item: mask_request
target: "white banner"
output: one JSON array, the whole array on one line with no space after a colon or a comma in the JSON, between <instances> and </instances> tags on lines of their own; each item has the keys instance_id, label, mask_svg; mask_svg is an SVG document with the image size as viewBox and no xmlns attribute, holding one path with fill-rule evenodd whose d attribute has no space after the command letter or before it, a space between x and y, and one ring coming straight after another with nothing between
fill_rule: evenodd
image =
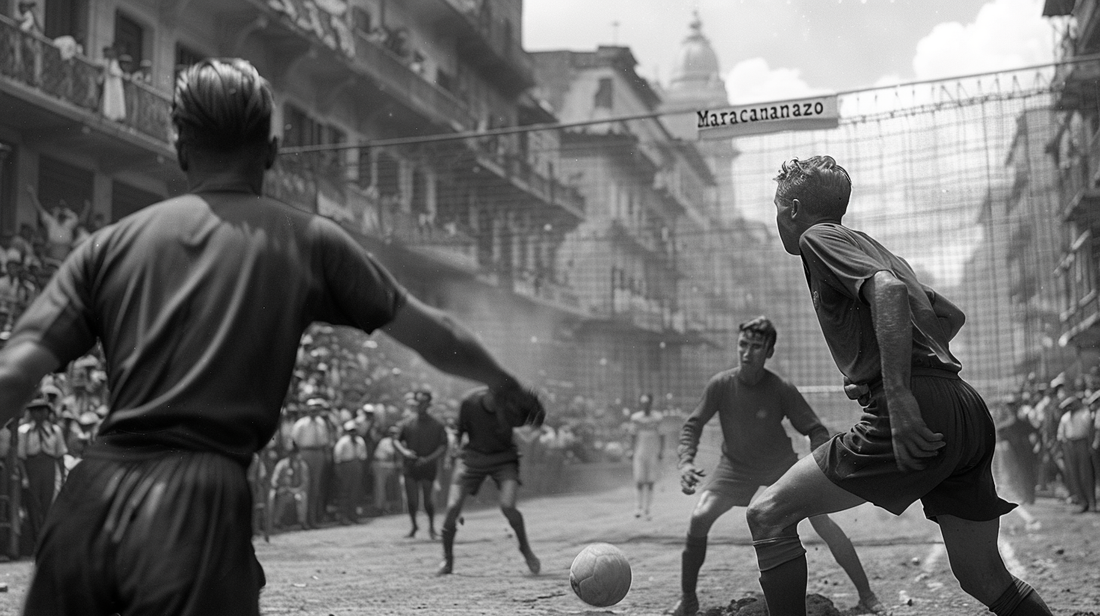
<instances>
[{"instance_id":1,"label":"white banner","mask_svg":"<svg viewBox=\"0 0 1100 616\"><path fill-rule=\"evenodd\" d=\"M700 139L714 139L792 130L834 129L839 123L837 95L826 95L796 100L742 105L716 110L702 110L697 112L697 126Z\"/></svg>"}]
</instances>

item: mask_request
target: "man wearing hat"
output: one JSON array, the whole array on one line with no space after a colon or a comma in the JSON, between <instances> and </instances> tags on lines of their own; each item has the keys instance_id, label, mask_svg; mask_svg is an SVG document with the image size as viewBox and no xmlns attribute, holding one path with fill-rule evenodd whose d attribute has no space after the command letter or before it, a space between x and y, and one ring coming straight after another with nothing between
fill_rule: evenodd
<instances>
[{"instance_id":1,"label":"man wearing hat","mask_svg":"<svg viewBox=\"0 0 1100 616\"><path fill-rule=\"evenodd\" d=\"M280 524L287 507L293 505L297 514L297 520L303 529L307 529L308 507L308 498L310 483L310 470L307 463L303 461L297 443L291 442L289 446L288 455L277 462L272 472L267 513L269 517L266 523L269 529L274 524Z\"/></svg>"},{"instance_id":2,"label":"man wearing hat","mask_svg":"<svg viewBox=\"0 0 1100 616\"><path fill-rule=\"evenodd\" d=\"M356 421L350 419L343 424L343 433L334 446L333 454L334 468L338 490L339 511L338 516L341 524L358 523L358 513L357 508L362 500L363 490L363 475L368 456L366 440L358 434Z\"/></svg>"},{"instance_id":3,"label":"man wearing hat","mask_svg":"<svg viewBox=\"0 0 1100 616\"><path fill-rule=\"evenodd\" d=\"M301 453L302 458L308 466L310 475L309 479L307 516L305 521L307 528L314 528L321 522L324 515L323 505L325 501L322 486L325 468L328 463L334 440L332 431L325 415L331 409L328 401L323 398L315 397L306 401L307 414L296 421L291 430L291 436Z\"/></svg>"},{"instance_id":4,"label":"man wearing hat","mask_svg":"<svg viewBox=\"0 0 1100 616\"><path fill-rule=\"evenodd\" d=\"M1057 440L1062 451L1065 468L1066 487L1077 500L1080 506L1074 513L1097 512L1097 505L1095 483L1091 459L1090 448L1092 438L1093 418L1089 409L1075 396L1069 394L1058 406L1063 413L1057 426Z\"/></svg>"},{"instance_id":5,"label":"man wearing hat","mask_svg":"<svg viewBox=\"0 0 1100 616\"><path fill-rule=\"evenodd\" d=\"M406 405L415 411L415 415L402 422L394 445L404 458L403 474L408 511L411 521L411 529L407 537L412 538L418 532L417 513L421 494L423 498L425 512L428 518L430 538L435 539L437 535L434 525L435 504L432 497L433 486L438 473L438 461L448 449L448 439L445 426L429 414L432 401L432 393L424 388L406 395Z\"/></svg>"},{"instance_id":6,"label":"man wearing hat","mask_svg":"<svg viewBox=\"0 0 1100 616\"><path fill-rule=\"evenodd\" d=\"M63 460L67 450L61 428L50 421L51 404L44 396L31 401L27 408L31 421L20 426L17 453L24 470L26 479L26 508L29 522L28 535L35 543L54 498L58 477L64 474Z\"/></svg>"}]
</instances>

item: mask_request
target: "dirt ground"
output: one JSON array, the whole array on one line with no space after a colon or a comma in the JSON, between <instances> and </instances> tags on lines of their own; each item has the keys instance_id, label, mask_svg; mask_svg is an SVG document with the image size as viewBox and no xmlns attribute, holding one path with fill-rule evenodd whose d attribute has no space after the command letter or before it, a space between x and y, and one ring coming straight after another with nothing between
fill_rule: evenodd
<instances>
[{"instance_id":1,"label":"dirt ground","mask_svg":"<svg viewBox=\"0 0 1100 616\"><path fill-rule=\"evenodd\" d=\"M261 598L264 615L466 615L507 616L535 614L588 616L618 614L659 615L671 609L678 597L680 552L694 498L682 495L670 478L658 485L657 504L651 520L633 518L633 491L628 487L592 494L538 498L520 501L535 550L542 560L542 574L529 574L504 518L492 504L467 511L457 537L455 574L438 578L434 573L441 556L441 545L423 535L407 540L408 518L402 514L376 518L360 525L275 534L268 544L257 538L256 551L269 579ZM853 539L875 590L896 616L988 615L986 609L961 591L951 576L935 525L924 519L917 505L898 518L867 504L834 517ZM1052 499L1043 499L1026 511L1003 517L1001 549L1011 570L1039 589L1056 614L1100 612L1100 514L1070 515L1070 507ZM735 509L715 524L699 588L703 609L721 607L759 592L755 560L742 509ZM573 595L567 578L571 561L584 545L601 540L619 546L632 562L632 589L622 603L603 609L588 607ZM809 591L827 597L846 615L857 601L854 588L808 525L800 529L807 549L810 575ZM29 561L0 563L0 584L7 584L7 592L0 593L0 614L17 614L32 570Z\"/></svg>"}]
</instances>

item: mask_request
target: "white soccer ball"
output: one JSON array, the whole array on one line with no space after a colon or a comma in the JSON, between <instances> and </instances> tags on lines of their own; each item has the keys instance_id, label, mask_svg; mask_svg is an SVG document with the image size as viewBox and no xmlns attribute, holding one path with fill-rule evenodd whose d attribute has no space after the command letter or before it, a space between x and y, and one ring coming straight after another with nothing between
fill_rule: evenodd
<instances>
[{"instance_id":1,"label":"white soccer ball","mask_svg":"<svg viewBox=\"0 0 1100 616\"><path fill-rule=\"evenodd\" d=\"M584 602L595 607L607 607L618 603L627 595L632 581L632 575L629 563L620 549L608 543L594 543L585 547L573 560L570 570L570 584L575 594Z\"/></svg>"}]
</instances>

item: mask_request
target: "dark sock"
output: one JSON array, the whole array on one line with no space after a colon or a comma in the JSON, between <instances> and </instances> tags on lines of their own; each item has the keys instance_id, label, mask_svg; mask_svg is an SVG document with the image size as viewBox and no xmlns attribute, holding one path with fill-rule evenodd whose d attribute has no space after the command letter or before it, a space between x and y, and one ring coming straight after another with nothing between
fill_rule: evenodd
<instances>
[{"instance_id":1,"label":"dark sock","mask_svg":"<svg viewBox=\"0 0 1100 616\"><path fill-rule=\"evenodd\" d=\"M441 533L445 559L449 561L453 559L453 550L454 540L456 533L456 528L453 526L448 526L446 522L445 523Z\"/></svg>"},{"instance_id":2,"label":"dark sock","mask_svg":"<svg viewBox=\"0 0 1100 616\"><path fill-rule=\"evenodd\" d=\"M706 534L698 538L688 534L682 554L681 586L684 595L691 595L696 594L697 584L699 572L705 560L708 538Z\"/></svg>"},{"instance_id":3,"label":"dark sock","mask_svg":"<svg viewBox=\"0 0 1100 616\"><path fill-rule=\"evenodd\" d=\"M804 550L797 535L772 538L753 542L761 572L759 580L764 593L769 612L772 616L806 616L806 608L807 564Z\"/></svg>"},{"instance_id":4,"label":"dark sock","mask_svg":"<svg viewBox=\"0 0 1100 616\"><path fill-rule=\"evenodd\" d=\"M1013 582L995 602L987 607L998 616L1051 616L1052 612L1039 595L1025 582L1013 577Z\"/></svg>"},{"instance_id":5,"label":"dark sock","mask_svg":"<svg viewBox=\"0 0 1100 616\"><path fill-rule=\"evenodd\" d=\"M516 535L517 540L521 550L528 549L528 541L525 528L524 518L518 509L512 508L502 510L505 516Z\"/></svg>"}]
</instances>

